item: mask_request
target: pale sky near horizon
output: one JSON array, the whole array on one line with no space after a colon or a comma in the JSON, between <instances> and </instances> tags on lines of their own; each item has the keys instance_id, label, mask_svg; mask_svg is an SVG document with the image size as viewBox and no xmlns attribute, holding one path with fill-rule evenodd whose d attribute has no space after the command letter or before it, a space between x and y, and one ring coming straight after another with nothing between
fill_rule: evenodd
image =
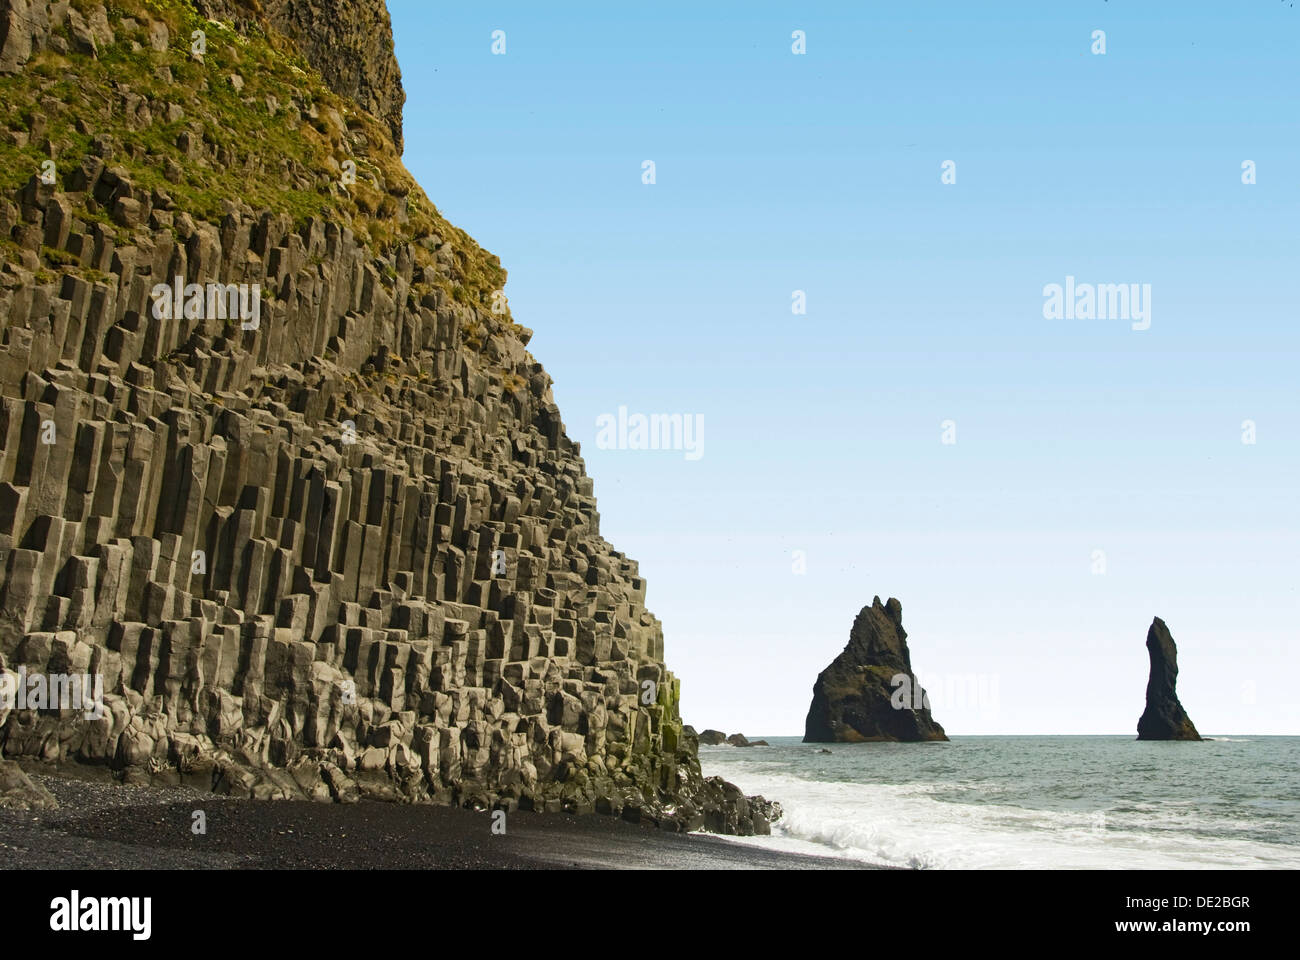
<instances>
[{"instance_id":1,"label":"pale sky near horizon","mask_svg":"<svg viewBox=\"0 0 1300 960\"><path fill-rule=\"evenodd\" d=\"M934 705L949 734L1134 734L1147 680L1146 631L1154 615L1166 620L1179 646L1181 700L1202 734L1300 734L1298 624L1300 435L1296 277L1300 275L1300 13L1288 3L1180 3L1176 20L1130 2L998 3L444 4L389 0L405 89L406 163L444 214L503 260L513 317L537 332L529 348L551 375L569 435L581 442L608 540L641 563L689 724L757 735L801 735L815 677L843 647L856 612L876 595L901 599L914 665L931 686L996 681L997 705ZM1045 319L1044 287L1076 283L1150 285L1150 329L1135 330L1129 319ZM599 448L597 419L623 406L633 413L684 414L703 421L702 452ZM793 291L805 291L807 313L791 313ZM793 30L805 31L806 54L791 52ZM1105 30L1106 53L1093 54L1094 30ZM505 54L492 53L495 30L505 31ZM655 183L643 183L643 161L655 161Z\"/></svg>"}]
</instances>

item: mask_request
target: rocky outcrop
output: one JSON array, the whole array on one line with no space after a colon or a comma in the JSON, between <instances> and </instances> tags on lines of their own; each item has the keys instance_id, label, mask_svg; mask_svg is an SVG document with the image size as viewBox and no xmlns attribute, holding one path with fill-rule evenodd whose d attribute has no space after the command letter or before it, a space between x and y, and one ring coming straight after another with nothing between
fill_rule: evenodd
<instances>
[{"instance_id":1,"label":"rocky outcrop","mask_svg":"<svg viewBox=\"0 0 1300 960\"><path fill-rule=\"evenodd\" d=\"M1137 740L1202 740L1178 698L1176 688L1178 670L1176 645L1165 622L1156 616L1149 629L1146 641L1150 662L1150 671L1146 694L1146 707L1137 724Z\"/></svg>"},{"instance_id":2,"label":"rocky outcrop","mask_svg":"<svg viewBox=\"0 0 1300 960\"><path fill-rule=\"evenodd\" d=\"M727 739L727 735L721 731L713 729L707 729L699 734L699 743L702 745L720 745L725 743Z\"/></svg>"},{"instance_id":3,"label":"rocky outcrop","mask_svg":"<svg viewBox=\"0 0 1300 960\"><path fill-rule=\"evenodd\" d=\"M847 646L816 679L803 742L918 741L947 740L942 727L931 718L928 700L912 672L899 600L891 598L883 606L878 595L870 606L864 607L855 619Z\"/></svg>"},{"instance_id":4,"label":"rocky outcrop","mask_svg":"<svg viewBox=\"0 0 1300 960\"><path fill-rule=\"evenodd\" d=\"M384 122L333 95L324 80L345 75L350 47L329 40L382 3L240 4L272 32L237 35L174 0L118 0L106 14L114 57L78 48L68 4L0 0L0 14L25 9L26 66L0 80L10 117L0 135L1 166L27 179L0 201L5 260L0 277L0 671L102 677L103 710L13 708L0 730L5 755L110 766L125 782L188 783L234 795L346 801L365 798L611 814L668 828L766 833L774 807L700 771L695 732L680 719L680 684L664 663L664 638L636 564L602 539L592 481L561 420L545 371L526 349L531 333L510 319L499 263L439 215L397 160ZM283 57L277 17L305 23L313 12L320 76ZM208 34L204 58L194 58L187 39L201 24ZM372 77L358 101L390 106ZM29 174L57 156L51 181Z\"/></svg>"},{"instance_id":5,"label":"rocky outcrop","mask_svg":"<svg viewBox=\"0 0 1300 960\"><path fill-rule=\"evenodd\" d=\"M23 810L56 808L58 804L54 797L42 786L33 782L15 762L0 758L0 809L10 809Z\"/></svg>"}]
</instances>

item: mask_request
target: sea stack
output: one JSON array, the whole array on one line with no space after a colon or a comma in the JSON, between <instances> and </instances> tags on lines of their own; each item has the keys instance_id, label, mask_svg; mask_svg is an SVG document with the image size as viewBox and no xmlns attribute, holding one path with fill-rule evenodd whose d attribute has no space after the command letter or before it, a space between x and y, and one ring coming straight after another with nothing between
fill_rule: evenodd
<instances>
[{"instance_id":1,"label":"sea stack","mask_svg":"<svg viewBox=\"0 0 1300 960\"><path fill-rule=\"evenodd\" d=\"M885 605L877 595L870 606L864 607L855 619L847 646L817 678L806 722L804 743L884 741L940 741L948 739L940 725L931 716L927 698L912 672L905 631L901 624L901 602L891 597Z\"/></svg>"},{"instance_id":2,"label":"sea stack","mask_svg":"<svg viewBox=\"0 0 1300 960\"><path fill-rule=\"evenodd\" d=\"M1178 671L1176 645L1164 621L1156 616L1148 632L1146 643L1150 659L1150 673L1146 695L1146 707L1137 724L1138 740L1198 740L1202 739L1177 697L1176 686Z\"/></svg>"}]
</instances>

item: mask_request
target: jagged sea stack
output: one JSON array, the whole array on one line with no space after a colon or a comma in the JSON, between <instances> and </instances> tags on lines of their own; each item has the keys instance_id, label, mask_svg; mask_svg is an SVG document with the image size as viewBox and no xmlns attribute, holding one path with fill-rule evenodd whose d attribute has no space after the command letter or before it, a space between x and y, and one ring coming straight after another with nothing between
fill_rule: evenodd
<instances>
[{"instance_id":1,"label":"jagged sea stack","mask_svg":"<svg viewBox=\"0 0 1300 960\"><path fill-rule=\"evenodd\" d=\"M1137 724L1138 740L1198 740L1202 739L1177 697L1176 684L1178 670L1176 645L1164 621L1156 616L1148 632L1146 643L1150 659L1150 673L1146 695L1146 707Z\"/></svg>"},{"instance_id":2,"label":"jagged sea stack","mask_svg":"<svg viewBox=\"0 0 1300 960\"><path fill-rule=\"evenodd\" d=\"M901 625L901 603L892 597L883 606L878 595L870 606L863 607L853 625L847 646L818 677L806 723L804 742L921 741L948 740L941 726L933 720L924 695L912 672L905 631ZM907 677L905 684L895 681L900 674Z\"/></svg>"},{"instance_id":3,"label":"jagged sea stack","mask_svg":"<svg viewBox=\"0 0 1300 960\"><path fill-rule=\"evenodd\" d=\"M511 319L500 262L442 216L400 162L402 88L384 0L0 0L0 439L0 671L7 677L102 677L102 711L17 704L0 719L0 748L9 759L106 765L124 782L190 783L244 797L366 798L612 814L669 828L763 833L775 810L700 772L695 732L680 721L680 685L664 663L663 635L636 564L602 539L592 480L565 429L546 372L527 349L532 332ZM10 769L6 796L26 789Z\"/></svg>"}]
</instances>

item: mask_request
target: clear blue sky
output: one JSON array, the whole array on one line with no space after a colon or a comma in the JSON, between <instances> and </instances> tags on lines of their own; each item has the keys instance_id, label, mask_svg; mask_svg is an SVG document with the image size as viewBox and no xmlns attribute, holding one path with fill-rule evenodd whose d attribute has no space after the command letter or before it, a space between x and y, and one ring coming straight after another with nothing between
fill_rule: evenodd
<instances>
[{"instance_id":1,"label":"clear blue sky","mask_svg":"<svg viewBox=\"0 0 1300 960\"><path fill-rule=\"evenodd\" d=\"M996 676L998 707L935 707L950 733L1132 733L1144 702L1147 628L1154 614L1166 619L1180 647L1182 701L1203 733L1299 733L1300 425L1297 360L1300 343L1300 13L1289 2L1211 3L441 3L389 0L406 91L406 162L445 215L503 259L514 318L537 332L530 348L555 379L555 397L595 479L605 537L641 563L690 723L754 735L801 733L815 675L842 649L855 613L876 594L900 598L916 669L938 677ZM1078 282L1151 284L1151 329L1135 332L1127 320L1044 320L1043 287ZM704 454L597 448L597 417L618 410L702 416ZM792 290L806 291L807 315L791 314ZM806 31L807 54L792 54L792 31ZM956 422L956 444L941 444L942 421ZM1092 54L1093 30L1106 31L1106 55ZM492 54L492 31L505 30L506 54ZM642 161L656 162L656 184L642 184ZM1244 160L1255 161L1257 184L1242 184ZM956 184L940 182L946 160L956 163ZM793 550L806 555L806 575L792 572ZM1241 442L1246 419L1256 423L1257 443ZM1093 551L1105 551L1105 574L1093 574Z\"/></svg>"}]
</instances>

